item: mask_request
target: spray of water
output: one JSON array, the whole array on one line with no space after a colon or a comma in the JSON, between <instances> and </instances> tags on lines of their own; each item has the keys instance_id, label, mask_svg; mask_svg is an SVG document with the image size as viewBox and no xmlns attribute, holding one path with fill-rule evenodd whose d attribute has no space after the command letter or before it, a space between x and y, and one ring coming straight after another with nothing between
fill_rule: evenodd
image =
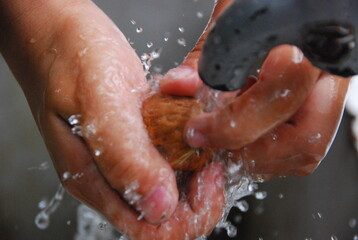
<instances>
[{"instance_id":1,"label":"spray of water","mask_svg":"<svg viewBox=\"0 0 358 240\"><path fill-rule=\"evenodd\" d=\"M37 215L35 218L35 223L38 228L42 230L47 229L50 223L50 215L56 211L60 204L63 198L65 191L61 184L54 196L46 206L46 202L41 201L41 205L43 208Z\"/></svg>"}]
</instances>

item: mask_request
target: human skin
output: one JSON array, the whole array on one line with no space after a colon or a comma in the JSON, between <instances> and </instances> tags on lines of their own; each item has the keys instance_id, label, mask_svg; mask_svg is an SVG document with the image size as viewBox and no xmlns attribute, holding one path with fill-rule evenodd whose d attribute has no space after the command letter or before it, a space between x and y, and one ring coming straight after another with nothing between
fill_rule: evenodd
<instances>
[{"instance_id":1,"label":"human skin","mask_svg":"<svg viewBox=\"0 0 358 240\"><path fill-rule=\"evenodd\" d=\"M214 162L194 174L189 183L187 201L179 201L174 172L153 146L146 132L141 115L141 103L148 91L141 63L123 35L101 10L88 0L0 0L0 50L18 81L25 94L39 129L44 139L62 183L73 196L94 208L103 215L115 226L133 239L191 239L210 232L221 217L222 208L225 203L223 188L223 165ZM281 81L296 75L299 79L302 68L307 75L305 82L312 83L306 91L308 96L290 118L302 124L302 128L293 127L291 132L282 131L282 136L278 133L280 146L276 142L264 141L267 131L285 126L286 116L273 125L268 123L265 130L260 129L245 142L247 159L255 156L254 146L272 148L264 158L271 164L263 168L264 174L283 175L287 172L309 167L302 158L297 159L295 167L277 158L276 148L286 148L289 157L292 152L305 153L304 145L297 149L292 143L283 140L297 135L303 139L312 134L311 123L304 123L311 119L326 122L317 148L326 148L332 139L342 111L344 95L349 82L332 76L332 81L317 81L323 75L306 61L299 69L293 68ZM194 94L201 84L197 77L172 80L169 73L162 85L163 91L174 94ZM225 139L223 146L234 143L233 150L242 151L237 134L210 133L210 127L201 131L212 138ZM199 56L204 34L199 43L183 64L191 75L196 76L196 61ZM80 137L73 134L66 119L75 114L81 114L81 124L85 129L92 127ZM276 73L285 68L287 60L278 65L273 65L267 60L268 77L263 73L261 78L270 84L274 81ZM322 98L326 98L324 114L312 108L308 101L319 104ZM209 114L195 118L187 124L190 129L203 117L214 123ZM229 1L219 1L213 19L219 14ZM274 59L290 55L291 47L286 47ZM83 173L82 177L64 179L63 174L67 172L71 174ZM256 83L246 94L263 84ZM201 144L188 138L190 145ZM144 213L144 219L138 220L140 213ZM264 86L256 91L267 92ZM127 193L135 186L133 195ZM280 111L272 113L279 117ZM94 153L100 149L100 156ZM197 198L199 190L202 197ZM180 83L180 88L173 90ZM275 168L277 161L280 167ZM290 165L289 170L284 167Z\"/></svg>"},{"instance_id":2,"label":"human skin","mask_svg":"<svg viewBox=\"0 0 358 240\"><path fill-rule=\"evenodd\" d=\"M194 238L203 234L208 234L220 218L224 202L222 164L214 163L195 173L188 184L187 201L178 201L178 192L174 172L167 162L163 159L151 143L142 120L141 111L141 102L147 94L147 86L141 62L123 35L104 13L90 1L84 0L28 0L14 1L0 0L0 50L18 81L25 94L38 127L43 137L61 181L67 190L78 199L94 208L105 217L115 226L133 239L175 239ZM67 118L75 114L81 114L81 124L85 130L89 127L91 131L84 132L82 137L72 134ZM81 174L79 178L64 178L64 173ZM96 157L95 150L101 150L101 154ZM144 219L136 220L143 213ZM196 198L200 190L201 198ZM193 219L197 220L194 226Z\"/></svg>"},{"instance_id":3,"label":"human skin","mask_svg":"<svg viewBox=\"0 0 358 240\"><path fill-rule=\"evenodd\" d=\"M195 133L186 136L187 142L193 147L209 147L229 149L246 162L253 164L252 173L260 178L267 179L277 176L304 176L313 172L327 153L334 139L343 113L346 96L349 85L349 79L326 73L315 67L305 58L300 50L294 46L282 45L271 50L261 68L256 83L250 82L228 106L217 108L212 112L193 117L186 125L186 131L190 130ZM197 70L197 65L205 39L215 19L233 0L226 0L219 2L213 13L213 17L194 48L187 56L181 65L169 71L163 78L161 82L161 90L166 93L183 96L194 96L202 85ZM235 128L230 125L235 122Z\"/></svg>"}]
</instances>

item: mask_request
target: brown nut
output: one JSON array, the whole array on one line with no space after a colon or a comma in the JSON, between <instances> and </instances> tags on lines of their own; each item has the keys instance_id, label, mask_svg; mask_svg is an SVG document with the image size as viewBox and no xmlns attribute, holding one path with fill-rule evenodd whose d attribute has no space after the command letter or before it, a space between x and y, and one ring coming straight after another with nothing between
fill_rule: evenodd
<instances>
[{"instance_id":1,"label":"brown nut","mask_svg":"<svg viewBox=\"0 0 358 240\"><path fill-rule=\"evenodd\" d=\"M179 97L157 93L144 101L142 109L142 115L149 135L154 145L162 155L170 164L175 169L190 170L194 170L201 167L206 161L212 157L212 152L208 149L195 149L190 147L185 141L183 131L186 123L191 116L199 114L202 108L200 104L194 98L188 97Z\"/></svg>"}]
</instances>

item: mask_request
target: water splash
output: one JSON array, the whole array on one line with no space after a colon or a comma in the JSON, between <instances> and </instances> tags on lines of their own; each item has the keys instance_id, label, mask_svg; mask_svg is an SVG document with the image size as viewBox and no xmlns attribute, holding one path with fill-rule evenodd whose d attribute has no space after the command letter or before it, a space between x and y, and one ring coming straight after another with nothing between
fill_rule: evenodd
<instances>
[{"instance_id":1,"label":"water splash","mask_svg":"<svg viewBox=\"0 0 358 240\"><path fill-rule=\"evenodd\" d=\"M35 218L35 223L38 228L42 230L47 229L50 223L50 215L54 213L58 208L63 198L65 192L64 188L60 185L55 195L50 201L47 205L48 206L42 206L44 207L43 210L39 212Z\"/></svg>"},{"instance_id":2,"label":"water splash","mask_svg":"<svg viewBox=\"0 0 358 240\"><path fill-rule=\"evenodd\" d=\"M28 168L28 170L42 170L40 171L45 170L47 170L50 166L49 162L44 162L39 165L40 166L32 167Z\"/></svg>"},{"instance_id":3,"label":"water splash","mask_svg":"<svg viewBox=\"0 0 358 240\"><path fill-rule=\"evenodd\" d=\"M153 42L149 42L145 45L149 48L153 47Z\"/></svg>"},{"instance_id":4,"label":"water splash","mask_svg":"<svg viewBox=\"0 0 358 240\"><path fill-rule=\"evenodd\" d=\"M246 212L249 210L249 206L246 200L243 200L243 197L253 194L256 189L256 185L254 184L252 179L248 172L248 166L237 156L230 152L225 152L226 157L225 161L227 162L226 173L227 177L226 194L226 206L223 212L222 218L217 225L216 228L221 228L225 229L229 237L235 237L237 233L237 229L232 223L227 220L229 214L232 208L236 207L242 212Z\"/></svg>"},{"instance_id":5,"label":"water splash","mask_svg":"<svg viewBox=\"0 0 358 240\"><path fill-rule=\"evenodd\" d=\"M178 40L177 38L177 43L181 46L186 47L186 40L183 38L179 38Z\"/></svg>"},{"instance_id":6,"label":"water splash","mask_svg":"<svg viewBox=\"0 0 358 240\"><path fill-rule=\"evenodd\" d=\"M81 137L83 136L82 131L82 126L79 124L81 124L82 116L81 114L73 114L75 115L71 115L68 119L68 123L72 126L71 130L74 135L81 136Z\"/></svg>"},{"instance_id":7,"label":"water splash","mask_svg":"<svg viewBox=\"0 0 358 240\"><path fill-rule=\"evenodd\" d=\"M138 182L134 181L136 182L132 182L129 186L127 186L123 194L123 198L131 205L132 205L138 202L138 201L143 197L136 192L136 191L139 187L139 186Z\"/></svg>"},{"instance_id":8,"label":"water splash","mask_svg":"<svg viewBox=\"0 0 358 240\"><path fill-rule=\"evenodd\" d=\"M170 36L170 32L165 32L164 35L164 41L167 42L168 41Z\"/></svg>"},{"instance_id":9,"label":"water splash","mask_svg":"<svg viewBox=\"0 0 358 240\"><path fill-rule=\"evenodd\" d=\"M348 223L349 227L351 228L355 228L357 225L357 220L355 218L351 218Z\"/></svg>"},{"instance_id":10,"label":"water splash","mask_svg":"<svg viewBox=\"0 0 358 240\"><path fill-rule=\"evenodd\" d=\"M204 15L202 12L198 11L196 14L197 18L201 19L202 17L203 19Z\"/></svg>"},{"instance_id":11,"label":"water splash","mask_svg":"<svg viewBox=\"0 0 358 240\"><path fill-rule=\"evenodd\" d=\"M335 235L331 235L330 239L333 240L338 240L338 237Z\"/></svg>"},{"instance_id":12,"label":"water splash","mask_svg":"<svg viewBox=\"0 0 358 240\"><path fill-rule=\"evenodd\" d=\"M255 198L259 200L262 200L266 198L267 196L267 192L263 191L258 191L256 192L255 193Z\"/></svg>"},{"instance_id":13,"label":"water splash","mask_svg":"<svg viewBox=\"0 0 358 240\"><path fill-rule=\"evenodd\" d=\"M96 212L83 204L80 204L77 209L77 232L74 237L74 240L102 240L106 239L111 240L118 239L129 240L126 238L119 238L120 233L117 232L113 226L107 223L105 219L104 219Z\"/></svg>"},{"instance_id":14,"label":"water splash","mask_svg":"<svg viewBox=\"0 0 358 240\"><path fill-rule=\"evenodd\" d=\"M144 73L147 79L149 80L153 79L153 78L150 71L152 66L152 61L157 59L160 57L162 50L162 48L157 48L152 51L153 52L147 53L142 53L140 57L143 67Z\"/></svg>"},{"instance_id":15,"label":"water splash","mask_svg":"<svg viewBox=\"0 0 358 240\"><path fill-rule=\"evenodd\" d=\"M76 125L80 124L82 116L81 114L73 114L75 115L71 115L68 119L68 123L73 126Z\"/></svg>"},{"instance_id":16,"label":"water splash","mask_svg":"<svg viewBox=\"0 0 358 240\"><path fill-rule=\"evenodd\" d=\"M209 87L203 84L203 85L199 90L197 93L196 97L200 103L201 102L204 105L202 109L206 112L210 112L214 110L216 108L220 107L224 105L222 97L222 92L217 90L212 89Z\"/></svg>"}]
</instances>

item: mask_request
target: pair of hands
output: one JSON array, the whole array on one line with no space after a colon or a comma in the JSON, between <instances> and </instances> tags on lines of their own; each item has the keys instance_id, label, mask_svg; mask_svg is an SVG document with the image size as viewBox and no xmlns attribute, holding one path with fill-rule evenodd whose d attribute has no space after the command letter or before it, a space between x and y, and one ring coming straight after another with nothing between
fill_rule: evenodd
<instances>
[{"instance_id":1,"label":"pair of hands","mask_svg":"<svg viewBox=\"0 0 358 240\"><path fill-rule=\"evenodd\" d=\"M101 10L88 0L59 0L15 1L0 0L1 35L0 50L22 87L58 173L66 189L75 197L93 207L102 214L115 226L133 239L191 239L210 232L220 218L225 201L224 194L224 167L217 163L210 164L194 174L189 183L189 191L186 201L178 201L178 192L174 172L153 146L146 132L141 115L141 104L147 93L148 88L141 63L123 35ZM261 69L257 82L251 86L227 107L195 117L188 122L187 128L194 128L196 134L187 140L193 147L206 146L225 148L238 152L245 161L255 160L254 173L269 178L279 175L306 175L314 170L326 153L333 139L343 111L344 101L349 82L345 79L323 73L308 62L297 48L290 46L281 46L272 50ZM171 94L193 96L202 84L198 76L196 66L207 31L205 31L195 47L180 66L168 72L161 81L161 91ZM82 138L73 134L67 120L73 114L81 114ZM232 0L222 0L217 2L210 24ZM63 178L63 173L70 173L73 177ZM236 129L229 125L233 119L236 123ZM142 212L144 220L137 220Z\"/></svg>"}]
</instances>

